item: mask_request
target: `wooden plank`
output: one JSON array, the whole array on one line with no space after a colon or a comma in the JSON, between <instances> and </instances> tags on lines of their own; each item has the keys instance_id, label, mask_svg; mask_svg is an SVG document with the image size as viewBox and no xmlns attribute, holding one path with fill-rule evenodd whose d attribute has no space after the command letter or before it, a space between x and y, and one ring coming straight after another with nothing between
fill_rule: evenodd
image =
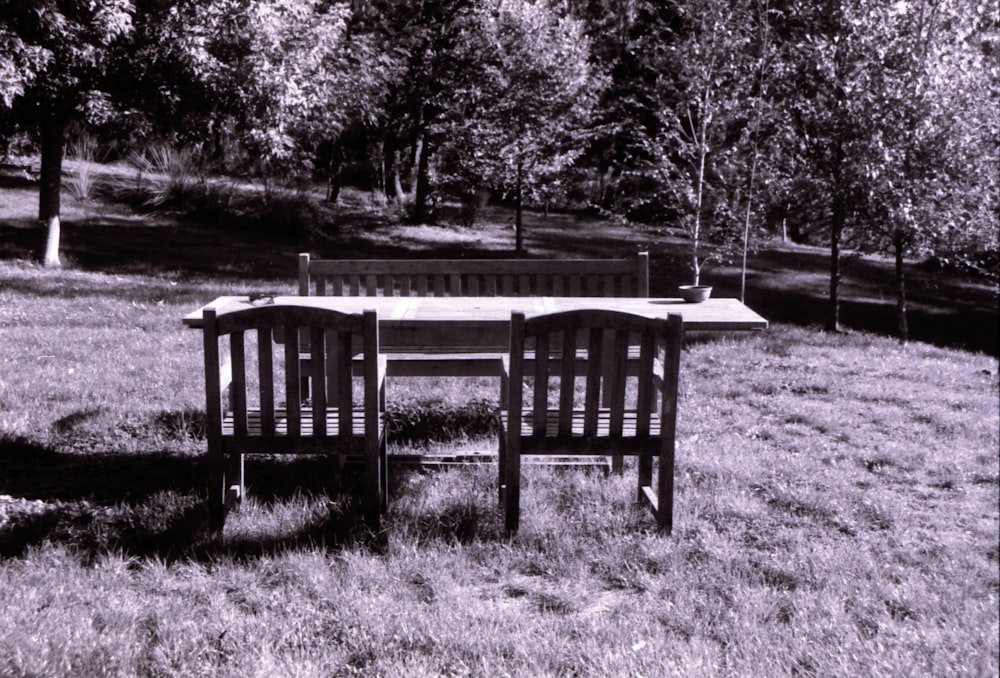
<instances>
[{"instance_id":1,"label":"wooden plank","mask_svg":"<svg viewBox=\"0 0 1000 678\"><path fill-rule=\"evenodd\" d=\"M262 435L272 435L274 431L274 388L272 331L271 327L263 327L258 329L258 373L261 419L261 429Z\"/></svg>"},{"instance_id":2,"label":"wooden plank","mask_svg":"<svg viewBox=\"0 0 1000 678\"><path fill-rule=\"evenodd\" d=\"M232 387L230 393L230 407L233 413L235 430L239 434L245 434L247 429L246 370L246 361L244 335L242 332L236 332L230 335L230 349L232 372Z\"/></svg>"},{"instance_id":3,"label":"wooden plank","mask_svg":"<svg viewBox=\"0 0 1000 678\"><path fill-rule=\"evenodd\" d=\"M584 435L596 435L597 431L601 373L602 366L600 357L603 351L604 331L598 327L592 327L589 332L588 356L589 354L585 401Z\"/></svg>"},{"instance_id":4,"label":"wooden plank","mask_svg":"<svg viewBox=\"0 0 1000 678\"><path fill-rule=\"evenodd\" d=\"M348 313L358 313L369 307L377 311L384 344L392 341L385 331L409 330L425 330L429 328L444 328L443 337L457 337L455 330L492 324L492 340L482 345L502 346L506 344L506 336L511 310L521 307L529 317L540 314L593 308L619 311L646 317L665 318L668 313L682 316L685 331L759 331L767 328L768 321L735 299L717 298L698 304L687 304L678 299L593 298L560 297L556 298L464 297L438 299L431 297L420 297L418 303L403 307L400 299L392 297L343 297L339 298L280 296L273 299L272 306L291 305L333 308ZM246 297L222 296L210 303L217 308L220 317L250 305ZM186 315L183 322L187 327L202 328L202 307ZM405 315L400 315L399 308L406 308Z\"/></svg>"},{"instance_id":5,"label":"wooden plank","mask_svg":"<svg viewBox=\"0 0 1000 678\"><path fill-rule=\"evenodd\" d=\"M326 418L327 413L326 360L325 340L326 330L318 325L310 327L312 383L312 424L313 430L317 435L325 436L327 427Z\"/></svg>"},{"instance_id":6,"label":"wooden plank","mask_svg":"<svg viewBox=\"0 0 1000 678\"><path fill-rule=\"evenodd\" d=\"M548 408L549 360L549 346L550 334L546 333L536 338L534 369L533 422L532 430L534 435L544 435L545 427L545 414Z\"/></svg>"},{"instance_id":7,"label":"wooden plank","mask_svg":"<svg viewBox=\"0 0 1000 678\"><path fill-rule=\"evenodd\" d=\"M627 370L626 365L628 358L628 330L620 330L612 332L613 342L612 347L609 353L611 357L610 364L610 373L606 373L607 384L610 388L610 401L609 405L611 410L610 429L610 436L621 436L623 432L624 420Z\"/></svg>"},{"instance_id":8,"label":"wooden plank","mask_svg":"<svg viewBox=\"0 0 1000 678\"><path fill-rule=\"evenodd\" d=\"M566 328L561 332L562 340L561 354L563 358L561 363L558 420L557 429L560 435L567 435L571 433L574 408L575 382L575 360L567 360L567 356L575 354L577 343L577 330L573 328Z\"/></svg>"},{"instance_id":9,"label":"wooden plank","mask_svg":"<svg viewBox=\"0 0 1000 678\"><path fill-rule=\"evenodd\" d=\"M285 363L285 396L287 404L287 425L289 434L295 436L300 434L301 428L299 391L300 385L299 371L300 365L297 341L286 341L284 345ZM297 336L298 332L297 328L288 327L285 331L293 336Z\"/></svg>"}]
</instances>

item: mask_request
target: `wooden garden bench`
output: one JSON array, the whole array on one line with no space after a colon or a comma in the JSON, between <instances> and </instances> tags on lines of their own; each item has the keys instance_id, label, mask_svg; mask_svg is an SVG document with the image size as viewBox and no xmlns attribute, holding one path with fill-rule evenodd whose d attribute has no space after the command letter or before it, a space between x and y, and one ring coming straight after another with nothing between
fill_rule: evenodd
<instances>
[{"instance_id":1,"label":"wooden garden bench","mask_svg":"<svg viewBox=\"0 0 1000 678\"><path fill-rule=\"evenodd\" d=\"M333 260L312 259L308 253L299 254L299 295L306 296L558 296L649 297L649 260L647 252L641 252L633 259L523 259Z\"/></svg>"},{"instance_id":2,"label":"wooden garden bench","mask_svg":"<svg viewBox=\"0 0 1000 678\"><path fill-rule=\"evenodd\" d=\"M508 383L501 396L501 428L499 444L500 495L507 529L516 532L519 522L521 456L526 455L629 455L638 457L638 500L649 505L660 528L668 533L672 530L673 478L679 362L683 331L682 319L678 314L659 319L606 310L577 310L525 318L523 312L512 313L509 357L503 362L504 381ZM630 345L639 347L637 359L630 358ZM658 459L657 480L653 483L653 461ZM526 394L525 379L533 380L533 387Z\"/></svg>"},{"instance_id":3,"label":"wooden garden bench","mask_svg":"<svg viewBox=\"0 0 1000 678\"><path fill-rule=\"evenodd\" d=\"M330 296L471 297L494 296L521 297L649 297L649 258L647 252L641 252L633 259L532 259L334 260L312 259L308 253L299 254L299 295L304 296ZM443 350L433 346L418 346L387 354L389 376L498 376L500 367L500 354Z\"/></svg>"},{"instance_id":4,"label":"wooden garden bench","mask_svg":"<svg viewBox=\"0 0 1000 678\"><path fill-rule=\"evenodd\" d=\"M243 457L248 453L304 453L337 456L341 469L348 456L365 460L363 491L368 520L376 523L387 498L386 448L384 418L385 358L379 354L378 322L374 310L352 315L321 308L272 303L258 306L241 306L229 311L211 306L202 310L206 385L208 458L210 467L209 506L213 529L222 529L227 507L244 495ZM310 402L299 398L301 357L295 341L284 341L285 336L309 336L309 375L313 385ZM363 388L354 389L354 370L360 371Z\"/></svg>"}]
</instances>

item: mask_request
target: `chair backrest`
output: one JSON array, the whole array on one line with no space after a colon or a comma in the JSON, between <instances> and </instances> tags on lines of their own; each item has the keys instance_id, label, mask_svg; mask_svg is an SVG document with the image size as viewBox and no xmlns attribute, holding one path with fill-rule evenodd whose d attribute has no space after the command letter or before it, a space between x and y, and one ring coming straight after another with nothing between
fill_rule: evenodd
<instances>
[{"instance_id":1,"label":"chair backrest","mask_svg":"<svg viewBox=\"0 0 1000 678\"><path fill-rule=\"evenodd\" d=\"M605 310L579 310L526 318L520 311L512 314L510 347L509 426L519 428L526 399L533 411L531 432L522 432L526 436L568 439L574 432L583 436L616 439L627 437L649 438L651 417L655 411L660 417L660 433L673 439L676 412L678 367L683 331L680 315L670 315L664 320ZM534 377L530 399L525 398L524 379ZM559 413L554 419L548 414L554 410ZM629 388L628 380L636 381L634 388ZM638 356L629 348L638 346ZM520 431L512 431L512 435L523 435Z\"/></svg>"},{"instance_id":2,"label":"chair backrest","mask_svg":"<svg viewBox=\"0 0 1000 678\"><path fill-rule=\"evenodd\" d=\"M375 311L346 315L332 310L283 304L240 308L233 310L206 308L204 314L204 344L207 408L209 435L222 435L224 418L231 418L231 431L225 433L238 437L285 438L289 440L345 438L377 434L379 403L378 380L378 325ZM302 336L311 358L306 363L309 375L301 373L299 342L283 340L289 336ZM363 388L354 389L352 361L359 353L363 361ZM300 397L300 380L308 375L314 383L311 402L303 404ZM335 420L328 420L333 408L337 408Z\"/></svg>"},{"instance_id":3,"label":"chair backrest","mask_svg":"<svg viewBox=\"0 0 1000 678\"><path fill-rule=\"evenodd\" d=\"M649 260L647 252L640 252L635 259L484 259L426 260L318 260L305 253L299 254L299 295L306 296L571 296L649 297Z\"/></svg>"}]
</instances>

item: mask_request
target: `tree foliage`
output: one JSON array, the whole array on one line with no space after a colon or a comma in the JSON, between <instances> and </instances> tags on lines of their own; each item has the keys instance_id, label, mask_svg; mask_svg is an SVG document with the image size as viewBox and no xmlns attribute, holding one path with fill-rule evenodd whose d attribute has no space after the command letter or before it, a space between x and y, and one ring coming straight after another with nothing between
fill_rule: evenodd
<instances>
[{"instance_id":1,"label":"tree foliage","mask_svg":"<svg viewBox=\"0 0 1000 678\"><path fill-rule=\"evenodd\" d=\"M514 200L516 205L516 250L523 249L521 206L525 199L544 200L560 190L560 176L581 156L586 147L591 116L602 84L590 66L588 44L579 21L555 15L546 3L514 0L503 3L494 13L481 8L466 13L455 31L455 45L449 58L454 65L453 85L436 100L443 113L435 129L441 141L442 168L452 184L467 195L478 188L495 190Z\"/></svg>"},{"instance_id":2,"label":"tree foliage","mask_svg":"<svg viewBox=\"0 0 1000 678\"><path fill-rule=\"evenodd\" d=\"M906 336L903 258L930 257L973 265L984 252L997 253L1000 12L994 4L964 0L43 0L0 0L0 123L33 132L43 158L39 216L48 224L48 261L57 262L60 164L67 125L106 126L139 145L154 140L199 148L217 169L331 177L331 187L346 165L361 166L373 189L408 206L415 221L431 219L434 194L469 201L481 189L523 205L561 199L660 223L689 235L691 269L696 282L707 259L725 257L727 246L788 219L797 238L830 245L830 329L838 329L841 251L853 249L891 254L897 259L900 332Z\"/></svg>"}]
</instances>

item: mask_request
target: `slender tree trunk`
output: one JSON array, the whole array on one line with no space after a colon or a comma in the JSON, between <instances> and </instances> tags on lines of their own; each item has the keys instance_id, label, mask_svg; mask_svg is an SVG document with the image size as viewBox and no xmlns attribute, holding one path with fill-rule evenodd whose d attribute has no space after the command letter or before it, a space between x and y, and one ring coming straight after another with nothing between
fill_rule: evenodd
<instances>
[{"instance_id":1,"label":"slender tree trunk","mask_svg":"<svg viewBox=\"0 0 1000 678\"><path fill-rule=\"evenodd\" d=\"M343 156L342 143L338 140L332 146L328 172L328 186L327 201L333 204L337 204L341 188L341 180L343 161Z\"/></svg>"},{"instance_id":2,"label":"slender tree trunk","mask_svg":"<svg viewBox=\"0 0 1000 678\"><path fill-rule=\"evenodd\" d=\"M700 285L700 235L705 175L705 168L707 152L707 122L703 119L701 127L698 152L699 156L696 184L696 202L692 240L692 257L693 285Z\"/></svg>"},{"instance_id":3,"label":"slender tree trunk","mask_svg":"<svg viewBox=\"0 0 1000 678\"><path fill-rule=\"evenodd\" d=\"M515 250L517 254L523 254L524 250L523 241L523 205L522 186L521 182L522 176L522 168L519 163L517 171L517 177L515 201L516 210L515 223Z\"/></svg>"},{"instance_id":4,"label":"slender tree trunk","mask_svg":"<svg viewBox=\"0 0 1000 678\"><path fill-rule=\"evenodd\" d=\"M41 140L41 157L39 203L39 222L47 229L46 243L42 259L43 265L47 267L59 267L61 263L59 254L61 230L60 219L61 179L66 122L55 113L50 113L40 122Z\"/></svg>"},{"instance_id":5,"label":"slender tree trunk","mask_svg":"<svg viewBox=\"0 0 1000 678\"><path fill-rule=\"evenodd\" d=\"M372 192L372 197L374 202L379 205L384 204L387 198L387 175L384 146L380 139L371 155L372 169L374 177Z\"/></svg>"},{"instance_id":6,"label":"slender tree trunk","mask_svg":"<svg viewBox=\"0 0 1000 678\"><path fill-rule=\"evenodd\" d=\"M429 212L427 204L430 190L429 173L429 153L422 135L417 141L416 150L416 161L417 173L414 192L414 220L418 223L423 223L429 221Z\"/></svg>"},{"instance_id":7,"label":"slender tree trunk","mask_svg":"<svg viewBox=\"0 0 1000 678\"><path fill-rule=\"evenodd\" d=\"M758 150L756 141L753 146L753 152L751 172L748 195L743 236L742 249L741 279L740 296L741 303L745 303L746 291L747 256L748 256L750 222L753 192L758 158Z\"/></svg>"},{"instance_id":8,"label":"slender tree trunk","mask_svg":"<svg viewBox=\"0 0 1000 678\"><path fill-rule=\"evenodd\" d=\"M401 171L401 163L400 152L394 141L394 146L392 152L392 188L395 195L395 199L398 205L405 205L406 197L402 184Z\"/></svg>"},{"instance_id":9,"label":"slender tree trunk","mask_svg":"<svg viewBox=\"0 0 1000 678\"><path fill-rule=\"evenodd\" d=\"M827 331L836 332L841 332L840 319L839 287L841 276L840 260L841 248L841 240L846 218L846 209L842 197L838 196L835 200L832 217L830 242L831 258L830 265L829 298L829 314L826 326Z\"/></svg>"},{"instance_id":10,"label":"slender tree trunk","mask_svg":"<svg viewBox=\"0 0 1000 678\"><path fill-rule=\"evenodd\" d=\"M905 245L903 234L897 230L894 235L895 270L897 287L897 311L899 343L905 346L908 342L909 335L908 331L907 308L903 254Z\"/></svg>"}]
</instances>

